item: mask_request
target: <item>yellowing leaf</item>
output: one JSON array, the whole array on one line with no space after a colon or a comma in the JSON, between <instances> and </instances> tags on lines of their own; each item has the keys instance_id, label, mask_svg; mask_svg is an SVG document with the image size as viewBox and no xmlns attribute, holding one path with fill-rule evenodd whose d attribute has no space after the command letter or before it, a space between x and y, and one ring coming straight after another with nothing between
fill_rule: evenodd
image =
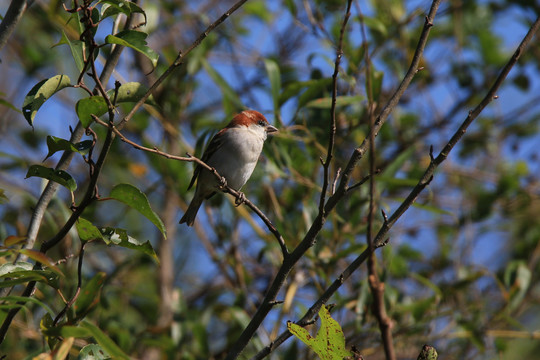
<instances>
[{"instance_id":1,"label":"yellowing leaf","mask_svg":"<svg viewBox=\"0 0 540 360\"><path fill-rule=\"evenodd\" d=\"M287 324L288 330L294 335L306 344L323 360L342 360L347 357L353 356L353 354L345 348L345 338L341 326L331 316L329 312L324 305L323 305L319 311L319 316L321 320L321 327L318 332L316 337L311 336L307 330L291 322Z\"/></svg>"}]
</instances>

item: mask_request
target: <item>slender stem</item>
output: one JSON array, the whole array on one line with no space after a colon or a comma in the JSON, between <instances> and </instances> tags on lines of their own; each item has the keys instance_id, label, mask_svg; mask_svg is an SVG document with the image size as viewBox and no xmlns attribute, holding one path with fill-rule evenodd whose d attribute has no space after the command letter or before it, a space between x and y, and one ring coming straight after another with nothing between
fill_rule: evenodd
<instances>
[{"instance_id":1,"label":"slender stem","mask_svg":"<svg viewBox=\"0 0 540 360\"><path fill-rule=\"evenodd\" d=\"M340 34L336 51L336 56L332 78L332 94L330 114L331 119L330 120L329 137L326 160L323 163L323 183L319 203L319 212L324 214L324 206L326 198L326 194L329 183L329 173L334 151L335 141L335 137L337 129L336 122L336 107L338 88L338 81L339 69L343 52L343 39L347 24L351 14L350 10L351 8L352 0L348 0L347 6L340 31Z\"/></svg>"}]
</instances>

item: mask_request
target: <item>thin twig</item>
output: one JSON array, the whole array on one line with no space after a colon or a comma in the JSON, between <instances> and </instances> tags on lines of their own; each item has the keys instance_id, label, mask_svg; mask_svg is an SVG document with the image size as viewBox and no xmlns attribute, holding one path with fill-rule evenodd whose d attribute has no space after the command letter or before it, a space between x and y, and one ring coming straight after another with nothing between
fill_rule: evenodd
<instances>
[{"instance_id":1,"label":"thin twig","mask_svg":"<svg viewBox=\"0 0 540 360\"><path fill-rule=\"evenodd\" d=\"M350 12L352 0L348 0L346 11L343 19L336 51L336 56L332 78L332 94L330 114L331 119L330 120L329 137L326 160L322 162L323 166L323 183L319 203L319 211L324 217L324 206L326 199L326 194L329 183L329 175L331 163L333 158L333 154L335 142L335 137L337 129L336 122L336 106L338 86L338 81L339 69L343 52L342 48L343 46L343 39L347 23L350 17Z\"/></svg>"},{"instance_id":2,"label":"thin twig","mask_svg":"<svg viewBox=\"0 0 540 360\"><path fill-rule=\"evenodd\" d=\"M80 293L82 285L82 269L84 253L84 249L87 242L81 242L81 248L79 254L77 273L78 281L76 291L74 295L69 302L68 301L62 310L55 318L53 322L54 327L62 318L69 309L74 303L77 299Z\"/></svg>"},{"instance_id":3,"label":"thin twig","mask_svg":"<svg viewBox=\"0 0 540 360\"><path fill-rule=\"evenodd\" d=\"M395 360L396 357L392 334L392 323L387 314L384 299L384 283L380 281L377 270L372 231L375 208L375 176L370 176L369 181L369 205L366 236L368 247L370 253L367 266L368 270L368 279L369 287L373 297L372 310L379 326L385 355L387 360ZM375 132L373 131L374 123L374 102L372 90L371 61L369 52L368 41L365 30L365 26L360 6L358 4L358 11L360 19L360 25L363 41L368 99L369 137L369 166L371 174L375 174Z\"/></svg>"}]
</instances>

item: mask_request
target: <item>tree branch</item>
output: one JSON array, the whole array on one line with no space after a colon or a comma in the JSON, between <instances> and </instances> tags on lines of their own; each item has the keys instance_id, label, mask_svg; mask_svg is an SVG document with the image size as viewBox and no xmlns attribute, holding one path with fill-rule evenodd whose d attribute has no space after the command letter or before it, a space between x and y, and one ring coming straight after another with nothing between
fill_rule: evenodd
<instances>
[{"instance_id":1,"label":"tree branch","mask_svg":"<svg viewBox=\"0 0 540 360\"><path fill-rule=\"evenodd\" d=\"M5 46L11 34L27 8L30 2L31 1L17 0L12 0L8 9L0 25L0 51Z\"/></svg>"}]
</instances>

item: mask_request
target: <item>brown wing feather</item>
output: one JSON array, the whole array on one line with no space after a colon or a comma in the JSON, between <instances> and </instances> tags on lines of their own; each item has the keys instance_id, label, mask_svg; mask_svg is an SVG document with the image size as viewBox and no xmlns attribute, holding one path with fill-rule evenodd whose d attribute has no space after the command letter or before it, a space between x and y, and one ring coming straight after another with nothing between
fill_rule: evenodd
<instances>
[{"instance_id":1,"label":"brown wing feather","mask_svg":"<svg viewBox=\"0 0 540 360\"><path fill-rule=\"evenodd\" d=\"M222 146L223 142L223 138L221 135L226 129L222 129L212 138L205 151L202 156L201 160L206 163L213 154ZM193 186L200 173L203 168L201 165L197 165L194 171L193 176L188 187L188 191Z\"/></svg>"}]
</instances>

